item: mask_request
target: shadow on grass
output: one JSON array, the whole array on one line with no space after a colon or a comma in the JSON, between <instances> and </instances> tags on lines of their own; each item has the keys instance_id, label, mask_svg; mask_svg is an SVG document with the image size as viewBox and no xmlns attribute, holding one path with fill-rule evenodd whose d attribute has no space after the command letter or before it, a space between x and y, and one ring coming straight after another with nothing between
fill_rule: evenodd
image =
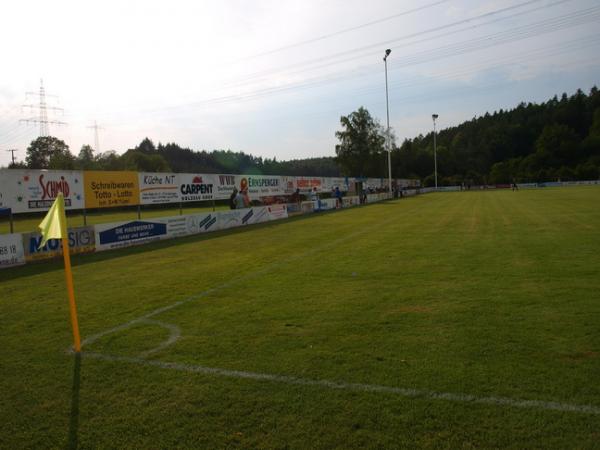
<instances>
[{"instance_id":1,"label":"shadow on grass","mask_svg":"<svg viewBox=\"0 0 600 450\"><path fill-rule=\"evenodd\" d=\"M282 225L330 215L336 213L344 213L374 206L391 205L397 204L397 200L373 203L340 210L321 211L313 214L296 214L284 220L247 225L226 230L220 230L212 232L159 241L96 253L70 255L73 267L92 263L96 263L122 257L161 249L170 248L211 239L217 239L225 236L243 233L250 229L255 230L274 227ZM64 269L62 256L49 260L44 260L27 263L26 265L0 270L0 280L11 280Z\"/></svg>"},{"instance_id":2,"label":"shadow on grass","mask_svg":"<svg viewBox=\"0 0 600 450\"><path fill-rule=\"evenodd\" d=\"M81 353L74 353L74 363L73 380L71 398L71 404L69 426L67 447L69 450L78 448L79 409L80 378L81 374Z\"/></svg>"}]
</instances>

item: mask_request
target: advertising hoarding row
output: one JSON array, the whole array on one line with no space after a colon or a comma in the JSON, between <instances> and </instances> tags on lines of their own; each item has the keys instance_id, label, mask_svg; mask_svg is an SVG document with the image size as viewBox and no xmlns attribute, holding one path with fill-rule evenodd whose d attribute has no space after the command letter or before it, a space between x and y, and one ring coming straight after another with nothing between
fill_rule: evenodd
<instances>
[{"instance_id":1,"label":"advertising hoarding row","mask_svg":"<svg viewBox=\"0 0 600 450\"><path fill-rule=\"evenodd\" d=\"M357 179L338 177L295 177L289 176L171 173L142 173L126 171L87 171L0 169L0 207L10 207L13 213L44 212L48 210L59 192L64 194L66 210L74 210L119 207L137 205L177 204L182 203L228 199L235 190L246 191L249 201L260 201L264 203L280 203L279 197L289 196L298 188L303 194L316 188L318 192L330 192L337 187L344 192L353 192L357 182L362 182L364 187L379 189L387 186L387 179L381 178ZM408 180L396 180L399 186L404 186Z\"/></svg>"},{"instance_id":2,"label":"advertising hoarding row","mask_svg":"<svg viewBox=\"0 0 600 450\"><path fill-rule=\"evenodd\" d=\"M281 205L284 209L284 213L278 210L272 214L268 207L256 207L238 210L224 211L186 215L144 220L137 220L96 225L95 232L96 251L101 251L143 244L154 241L169 239L258 223L286 218L285 205Z\"/></svg>"},{"instance_id":3,"label":"advertising hoarding row","mask_svg":"<svg viewBox=\"0 0 600 450\"><path fill-rule=\"evenodd\" d=\"M200 213L144 220L141 219L69 228L68 236L71 254L89 253L127 247L162 240L227 229L287 218L292 208L296 208L298 212L309 213L359 205L360 201L359 196L344 196L340 206L336 198L290 204L278 204L240 209ZM37 231L28 233L0 235L0 269L60 256L62 252L62 241L55 239L49 239L44 246L40 247L42 237ZM130 189L130 185L109 186L95 185L95 192L121 192L120 189ZM264 192L274 187L269 181L259 182L245 180L255 189ZM157 184L164 186L173 186L173 179L169 178L162 181L140 180L141 185ZM368 201L379 201L388 198L387 193L370 195ZM192 184L208 184L209 178L200 180L191 178ZM221 183L218 179L213 178L213 185ZM179 190L186 190L180 185ZM153 202L150 195L148 202ZM165 192L172 192L170 188Z\"/></svg>"},{"instance_id":4,"label":"advertising hoarding row","mask_svg":"<svg viewBox=\"0 0 600 450\"><path fill-rule=\"evenodd\" d=\"M202 213L144 220L134 220L80 227L68 228L68 235L71 254L89 253L148 243L154 241L175 238L287 218L288 214L286 205L272 205L274 206L255 207L237 210ZM62 254L62 241L58 239L49 239L44 246L40 247L42 236L37 232L0 235L0 268L10 267L32 262L58 257Z\"/></svg>"}]
</instances>

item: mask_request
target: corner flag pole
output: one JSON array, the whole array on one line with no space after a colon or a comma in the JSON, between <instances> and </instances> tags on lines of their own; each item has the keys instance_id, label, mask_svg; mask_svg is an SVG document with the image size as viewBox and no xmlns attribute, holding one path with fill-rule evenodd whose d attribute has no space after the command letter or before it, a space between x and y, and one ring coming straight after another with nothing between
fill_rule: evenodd
<instances>
[{"instance_id":1,"label":"corner flag pole","mask_svg":"<svg viewBox=\"0 0 600 450\"><path fill-rule=\"evenodd\" d=\"M40 248L43 247L48 239L62 239L62 249L65 267L65 277L69 302L70 314L74 343L74 349L78 354L81 350L81 346L73 284L70 255L64 200L63 194L59 192L54 203L39 226L43 238L40 244Z\"/></svg>"},{"instance_id":2,"label":"corner flag pole","mask_svg":"<svg viewBox=\"0 0 600 450\"><path fill-rule=\"evenodd\" d=\"M69 301L70 312L70 316L73 334L75 352L79 353L81 350L80 336L77 315L71 266L69 244L66 223L66 216L63 216L63 220L61 224L62 232L62 245L65 268L65 277Z\"/></svg>"}]
</instances>

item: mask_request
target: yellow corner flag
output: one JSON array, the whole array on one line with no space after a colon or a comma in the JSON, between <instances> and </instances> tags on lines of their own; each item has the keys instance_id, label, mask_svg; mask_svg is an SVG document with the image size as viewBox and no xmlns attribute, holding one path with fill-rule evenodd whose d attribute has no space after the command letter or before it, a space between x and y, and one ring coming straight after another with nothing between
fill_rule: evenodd
<instances>
[{"instance_id":1,"label":"yellow corner flag","mask_svg":"<svg viewBox=\"0 0 600 450\"><path fill-rule=\"evenodd\" d=\"M67 232L66 219L63 194L59 192L58 196L45 217L39 226L42 236L42 240L39 247L43 247L46 243L48 239L62 239L62 247L65 266L65 275L69 301L71 321L74 341L74 350L79 353L81 349L80 338L74 292L71 267L69 247L69 241Z\"/></svg>"},{"instance_id":2,"label":"yellow corner flag","mask_svg":"<svg viewBox=\"0 0 600 450\"><path fill-rule=\"evenodd\" d=\"M64 208L64 200L63 195L60 191L53 204L45 217L39 226L42 238L39 248L40 249L44 246L49 239L62 239L66 231L66 220Z\"/></svg>"}]
</instances>

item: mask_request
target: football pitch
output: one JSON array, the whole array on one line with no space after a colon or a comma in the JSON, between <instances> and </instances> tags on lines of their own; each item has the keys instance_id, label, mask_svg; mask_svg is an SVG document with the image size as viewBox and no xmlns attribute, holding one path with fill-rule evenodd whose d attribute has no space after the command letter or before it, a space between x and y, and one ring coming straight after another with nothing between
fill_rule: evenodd
<instances>
[{"instance_id":1,"label":"football pitch","mask_svg":"<svg viewBox=\"0 0 600 450\"><path fill-rule=\"evenodd\" d=\"M78 357L68 351L72 341L61 260L0 271L0 448L367 448L432 447L597 448L600 442L600 192L599 186L533 190L439 193L120 250L73 257L75 287L84 352Z\"/></svg>"}]
</instances>

